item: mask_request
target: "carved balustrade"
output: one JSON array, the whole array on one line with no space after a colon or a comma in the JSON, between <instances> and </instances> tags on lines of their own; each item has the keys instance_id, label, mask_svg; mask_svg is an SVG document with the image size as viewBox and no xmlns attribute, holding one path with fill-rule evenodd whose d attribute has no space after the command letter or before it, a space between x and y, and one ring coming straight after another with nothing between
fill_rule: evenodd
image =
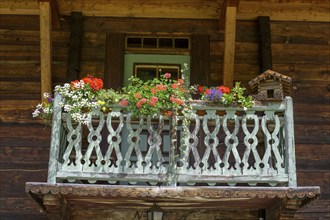
<instances>
[{"instance_id":1,"label":"carved balustrade","mask_svg":"<svg viewBox=\"0 0 330 220\"><path fill-rule=\"evenodd\" d=\"M296 186L296 179L293 122L292 100L287 96L283 102L257 106L247 110L240 108L200 105L193 105L194 112L187 120L183 120L183 116L160 117L156 118L149 117L133 118L123 109L114 107L111 112L105 114L98 110L91 112L93 119L86 125L74 123L69 114L65 114L59 106L60 96L56 96L53 118L48 183L67 182L124 184L179 185L245 185Z\"/></svg>"}]
</instances>

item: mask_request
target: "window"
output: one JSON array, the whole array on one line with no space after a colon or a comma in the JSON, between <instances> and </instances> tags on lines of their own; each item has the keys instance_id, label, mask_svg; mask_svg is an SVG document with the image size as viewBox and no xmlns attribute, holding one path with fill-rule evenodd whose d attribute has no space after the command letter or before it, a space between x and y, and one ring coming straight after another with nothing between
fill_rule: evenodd
<instances>
[{"instance_id":1,"label":"window","mask_svg":"<svg viewBox=\"0 0 330 220\"><path fill-rule=\"evenodd\" d=\"M134 63L134 76L144 80L142 81L151 80L154 78L158 78L163 74L167 73L171 73L172 78L174 79L178 79L182 76L181 75L180 65L166 64L154 64L138 63Z\"/></svg>"},{"instance_id":2,"label":"window","mask_svg":"<svg viewBox=\"0 0 330 220\"><path fill-rule=\"evenodd\" d=\"M184 52L189 52L190 48L190 41L188 37L165 37L139 36L129 36L127 37L126 38L126 50L131 51L129 50L134 51L139 50L137 51L146 50L150 50L152 49L156 51L164 51L173 52L177 51Z\"/></svg>"},{"instance_id":3,"label":"window","mask_svg":"<svg viewBox=\"0 0 330 220\"><path fill-rule=\"evenodd\" d=\"M270 89L268 90L267 91L267 98L274 98L274 89Z\"/></svg>"}]
</instances>

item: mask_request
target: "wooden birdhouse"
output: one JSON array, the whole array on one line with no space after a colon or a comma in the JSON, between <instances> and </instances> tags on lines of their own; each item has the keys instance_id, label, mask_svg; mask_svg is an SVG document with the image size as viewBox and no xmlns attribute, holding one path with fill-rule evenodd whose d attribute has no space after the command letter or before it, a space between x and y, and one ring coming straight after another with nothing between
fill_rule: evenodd
<instances>
[{"instance_id":1,"label":"wooden birdhouse","mask_svg":"<svg viewBox=\"0 0 330 220\"><path fill-rule=\"evenodd\" d=\"M289 96L291 92L292 79L289 77L279 73L271 70L266 71L255 78L249 81L249 85L251 94L255 100L262 101L278 101L283 100L284 96Z\"/></svg>"}]
</instances>

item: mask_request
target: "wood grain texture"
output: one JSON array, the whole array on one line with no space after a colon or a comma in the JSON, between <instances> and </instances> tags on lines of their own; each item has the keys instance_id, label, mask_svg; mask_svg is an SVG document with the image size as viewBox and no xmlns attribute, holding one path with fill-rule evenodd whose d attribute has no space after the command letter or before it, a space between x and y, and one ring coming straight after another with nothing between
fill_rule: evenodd
<instances>
[{"instance_id":1,"label":"wood grain texture","mask_svg":"<svg viewBox=\"0 0 330 220\"><path fill-rule=\"evenodd\" d=\"M204 35L196 34L191 37L191 68L190 66L191 72L190 82L193 86L193 84L206 85L209 83L210 65L210 53L209 40L210 40L208 35Z\"/></svg>"},{"instance_id":2,"label":"wood grain texture","mask_svg":"<svg viewBox=\"0 0 330 220\"><path fill-rule=\"evenodd\" d=\"M235 52L236 30L236 18L237 8L235 7L227 7L225 19L225 34L224 45L223 76L223 84L231 88L233 85L234 70L235 56Z\"/></svg>"},{"instance_id":3,"label":"wood grain texture","mask_svg":"<svg viewBox=\"0 0 330 220\"><path fill-rule=\"evenodd\" d=\"M176 0L164 1L142 1L117 0L109 1L101 0L90 2L81 0L79 1L57 0L60 15L69 15L74 11L80 11L87 16L99 16L104 17L108 16L119 17L136 17L159 18L165 18L214 19L218 19L221 12L222 0L213 1L209 0L205 1L197 0L192 1L188 0L180 1ZM258 16L270 16L271 20L286 21L314 21L329 22L329 0L319 1L310 1L300 0L281 2L283 1L273 1L241 0L238 9L238 19L243 20L256 20ZM1 14L35 15L39 14L38 6L37 2L32 0L18 1L3 0L1 6ZM137 7L132 7L133 4Z\"/></svg>"},{"instance_id":4,"label":"wood grain texture","mask_svg":"<svg viewBox=\"0 0 330 220\"><path fill-rule=\"evenodd\" d=\"M51 33L51 19L52 19L50 2L39 2L40 12L40 49L41 71L41 88L42 100L46 101L45 100L43 96L44 93L48 93L53 90L52 89L51 58L52 54Z\"/></svg>"},{"instance_id":5,"label":"wood grain texture","mask_svg":"<svg viewBox=\"0 0 330 220\"><path fill-rule=\"evenodd\" d=\"M328 1L320 0L293 0L284 2L280 0L241 1L237 13L234 81L241 81L243 84L259 74L258 27L255 17L261 15L270 16L270 25L272 37L273 66L276 71L292 77L294 88L293 93L298 181L298 186L321 186L321 198L297 212L295 219L304 220L329 218L328 211L330 198L328 157L330 112L329 101L329 47L330 37L329 22L321 21L325 10L329 9ZM1 1L13 6L9 14L3 14L3 5L1 5L0 22L0 106L0 153L1 176L5 171L6 184L12 184L9 180L13 181L13 190L6 186L1 192L1 205L0 216L6 219L46 219L26 196L22 189L26 181L45 181L47 170L47 156L50 140L50 128L42 126L38 120L32 119L31 111L40 99L40 68L39 15L15 15L26 10L33 10L30 6L40 8L35 0ZM160 34L172 34L178 36L185 34L207 34L210 38L210 74L208 83L214 85L222 84L224 36L218 29L218 17L209 19L149 19L133 17L84 17L84 29L82 49L81 71L83 76L93 72L98 77L103 77L106 37L106 32ZM70 32L69 17L62 15L61 28L53 30L51 36L53 45L52 68L54 85L64 83L67 65L68 47ZM249 17L254 20L241 20L242 16ZM309 22L307 20L320 18L318 22ZM287 7L281 11L278 5ZM263 9L256 14L252 11Z\"/></svg>"},{"instance_id":6,"label":"wood grain texture","mask_svg":"<svg viewBox=\"0 0 330 220\"><path fill-rule=\"evenodd\" d=\"M68 57L68 62L67 75L66 79L68 82L81 79L80 78L80 70L81 50L82 46L83 24L83 20L82 13L80 12L72 12L71 15L71 20L70 39Z\"/></svg>"}]
</instances>

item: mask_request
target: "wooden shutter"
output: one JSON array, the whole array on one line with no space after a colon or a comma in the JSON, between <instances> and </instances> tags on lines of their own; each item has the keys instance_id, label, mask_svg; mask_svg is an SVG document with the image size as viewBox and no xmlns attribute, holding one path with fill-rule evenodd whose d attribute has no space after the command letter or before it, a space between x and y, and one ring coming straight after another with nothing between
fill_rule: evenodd
<instances>
[{"instance_id":1,"label":"wooden shutter","mask_svg":"<svg viewBox=\"0 0 330 220\"><path fill-rule=\"evenodd\" d=\"M120 33L107 33L106 42L106 55L105 59L104 82L104 87L106 88L110 88L117 89L123 86L124 61L124 42L125 44L124 38L124 34Z\"/></svg>"},{"instance_id":2,"label":"wooden shutter","mask_svg":"<svg viewBox=\"0 0 330 220\"><path fill-rule=\"evenodd\" d=\"M191 55L190 84L192 85L196 84L203 85L208 85L209 83L210 69L210 48L209 35L193 35L191 39Z\"/></svg>"}]
</instances>

